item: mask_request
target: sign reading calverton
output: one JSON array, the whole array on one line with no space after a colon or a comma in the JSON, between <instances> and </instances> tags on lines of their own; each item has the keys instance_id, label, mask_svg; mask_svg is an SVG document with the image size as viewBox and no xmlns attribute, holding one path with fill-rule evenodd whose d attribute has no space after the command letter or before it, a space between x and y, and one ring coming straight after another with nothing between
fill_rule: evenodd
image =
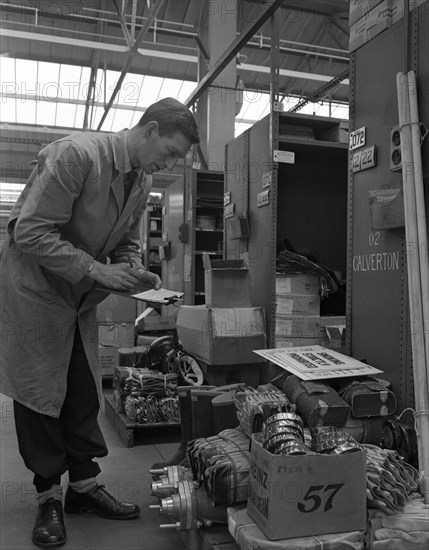
<instances>
[{"instance_id":1,"label":"sign reading calverton","mask_svg":"<svg viewBox=\"0 0 429 550\"><path fill-rule=\"evenodd\" d=\"M376 368L370 366L355 359L330 349L317 345L259 350L253 351L266 359L304 380L315 380L345 377L370 376L384 372Z\"/></svg>"}]
</instances>

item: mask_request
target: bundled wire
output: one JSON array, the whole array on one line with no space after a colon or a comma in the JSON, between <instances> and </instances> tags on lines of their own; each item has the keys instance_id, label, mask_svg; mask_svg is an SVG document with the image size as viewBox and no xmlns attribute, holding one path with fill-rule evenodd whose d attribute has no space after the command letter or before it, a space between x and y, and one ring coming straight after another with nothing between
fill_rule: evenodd
<instances>
[{"instance_id":1,"label":"bundled wire","mask_svg":"<svg viewBox=\"0 0 429 550\"><path fill-rule=\"evenodd\" d=\"M126 396L124 404L124 409L126 414L129 419L137 423L154 423L167 422L171 423L180 421L180 409L178 397L157 398L150 395L146 397L143 396L137 397Z\"/></svg>"},{"instance_id":2,"label":"bundled wire","mask_svg":"<svg viewBox=\"0 0 429 550\"><path fill-rule=\"evenodd\" d=\"M128 377L123 380L121 387L121 397L123 408L128 418L137 423L176 422L180 422L180 410L177 392L178 376L173 373L165 375L159 372L146 369L133 368L128 368Z\"/></svg>"},{"instance_id":3,"label":"bundled wire","mask_svg":"<svg viewBox=\"0 0 429 550\"><path fill-rule=\"evenodd\" d=\"M367 502L368 508L377 508L383 511L387 514L392 514L403 511L412 494L418 491L420 477L418 471L413 467L402 459L396 451L392 450L382 449L373 445L366 444L362 446L366 454L367 486Z\"/></svg>"},{"instance_id":4,"label":"bundled wire","mask_svg":"<svg viewBox=\"0 0 429 550\"><path fill-rule=\"evenodd\" d=\"M304 256L285 250L278 252L277 259L277 272L283 274L300 274L315 275L320 277L320 291L322 297L326 297L330 293L335 293L338 289L338 283L326 268L310 260Z\"/></svg>"},{"instance_id":5,"label":"bundled wire","mask_svg":"<svg viewBox=\"0 0 429 550\"><path fill-rule=\"evenodd\" d=\"M250 464L250 452L249 448L250 438L239 428L224 430L217 435L206 438L201 438L191 441L188 445L187 453L194 480L204 487L214 505L233 505L247 501Z\"/></svg>"},{"instance_id":6,"label":"bundled wire","mask_svg":"<svg viewBox=\"0 0 429 550\"><path fill-rule=\"evenodd\" d=\"M294 412L296 408L282 391L271 384L260 385L257 389L250 386L240 386L236 391L234 400L237 411L237 415L240 425L243 430L249 437L254 433L261 431L262 424L266 419L274 414L284 412Z\"/></svg>"}]
</instances>

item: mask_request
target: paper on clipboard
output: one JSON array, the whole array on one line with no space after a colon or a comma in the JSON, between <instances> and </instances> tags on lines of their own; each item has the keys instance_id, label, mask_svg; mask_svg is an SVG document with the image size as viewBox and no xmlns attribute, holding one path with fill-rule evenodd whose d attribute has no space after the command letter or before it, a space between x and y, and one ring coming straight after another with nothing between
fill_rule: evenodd
<instances>
[{"instance_id":1,"label":"paper on clipboard","mask_svg":"<svg viewBox=\"0 0 429 550\"><path fill-rule=\"evenodd\" d=\"M146 291L131 295L132 298L139 300L156 303L166 304L172 301L175 301L183 296L183 292L178 292L162 288L158 290L152 289Z\"/></svg>"},{"instance_id":2,"label":"paper on clipboard","mask_svg":"<svg viewBox=\"0 0 429 550\"><path fill-rule=\"evenodd\" d=\"M383 371L359 361L353 358L327 348L317 345L306 346L260 350L254 350L254 352L291 373L294 374L303 380L316 380L346 377L369 376L382 373Z\"/></svg>"}]
</instances>

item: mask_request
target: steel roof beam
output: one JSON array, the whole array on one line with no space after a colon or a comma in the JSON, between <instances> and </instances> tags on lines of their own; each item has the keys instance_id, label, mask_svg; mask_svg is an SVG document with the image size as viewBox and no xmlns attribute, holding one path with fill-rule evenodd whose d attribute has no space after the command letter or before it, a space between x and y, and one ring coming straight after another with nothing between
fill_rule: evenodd
<instances>
[{"instance_id":1,"label":"steel roof beam","mask_svg":"<svg viewBox=\"0 0 429 550\"><path fill-rule=\"evenodd\" d=\"M266 9L259 19L245 32L241 36L234 40L209 70L205 75L196 88L187 99L185 103L188 107L195 103L196 100L201 96L204 91L216 78L236 55L249 40L277 9L281 4L283 0L270 0Z\"/></svg>"},{"instance_id":2,"label":"steel roof beam","mask_svg":"<svg viewBox=\"0 0 429 550\"><path fill-rule=\"evenodd\" d=\"M127 56L118 80L110 98L105 108L104 112L98 125L97 130L100 130L105 119L121 87L130 66L135 56L137 55L140 42L148 31L152 23L166 0L155 0L155 2L150 10L145 22L139 32L134 43Z\"/></svg>"},{"instance_id":3,"label":"steel roof beam","mask_svg":"<svg viewBox=\"0 0 429 550\"><path fill-rule=\"evenodd\" d=\"M39 33L6 29L2 29L1 33L3 38L7 37L46 42L58 44L64 44L76 47L104 50L111 52L123 53L127 53L127 47L122 45L85 40ZM198 57L190 55L173 52L169 52L139 48L138 53L144 56L163 59L180 61L198 64ZM329 75L325 75L285 69L279 69L280 76L300 78L307 80L326 81L330 81L333 77ZM258 65L242 63L237 66L237 70L261 73L269 73L271 68ZM341 83L348 85L348 79Z\"/></svg>"},{"instance_id":4,"label":"steel roof beam","mask_svg":"<svg viewBox=\"0 0 429 550\"><path fill-rule=\"evenodd\" d=\"M349 74L348 70L341 73L335 77L329 82L321 87L313 94L309 98L303 99L287 112L296 112L306 105L311 102L317 102L320 98L324 97L327 92L343 81L347 78Z\"/></svg>"},{"instance_id":5,"label":"steel roof beam","mask_svg":"<svg viewBox=\"0 0 429 550\"><path fill-rule=\"evenodd\" d=\"M126 41L129 48L132 48L132 40L124 19L121 9L117 1L118 0L112 0L118 16L120 25L124 35Z\"/></svg>"}]
</instances>

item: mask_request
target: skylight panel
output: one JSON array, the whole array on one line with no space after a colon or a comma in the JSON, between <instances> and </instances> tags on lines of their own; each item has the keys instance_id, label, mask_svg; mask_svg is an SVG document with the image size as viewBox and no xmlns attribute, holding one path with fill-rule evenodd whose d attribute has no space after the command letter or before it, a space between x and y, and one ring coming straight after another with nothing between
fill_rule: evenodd
<instances>
[{"instance_id":1,"label":"skylight panel","mask_svg":"<svg viewBox=\"0 0 429 550\"><path fill-rule=\"evenodd\" d=\"M86 101L89 87L90 77L91 71L89 67L81 67L80 77L78 91L78 95L77 99L79 100ZM97 92L96 95L97 98Z\"/></svg>"},{"instance_id":2,"label":"skylight panel","mask_svg":"<svg viewBox=\"0 0 429 550\"><path fill-rule=\"evenodd\" d=\"M32 124L32 125L36 123L36 101L29 99L17 99L16 110L16 123Z\"/></svg>"},{"instance_id":3,"label":"skylight panel","mask_svg":"<svg viewBox=\"0 0 429 550\"><path fill-rule=\"evenodd\" d=\"M85 107L84 105L77 105L75 116L74 128L81 129L83 128L84 119Z\"/></svg>"},{"instance_id":4,"label":"skylight panel","mask_svg":"<svg viewBox=\"0 0 429 550\"><path fill-rule=\"evenodd\" d=\"M116 109L116 113L112 127L112 131L115 132L119 131L125 128L130 128L132 123L134 112L133 110L120 109Z\"/></svg>"},{"instance_id":5,"label":"skylight panel","mask_svg":"<svg viewBox=\"0 0 429 550\"><path fill-rule=\"evenodd\" d=\"M16 83L15 66L15 59L11 58L5 57L0 56L0 81L2 85L2 92L6 92L15 93L12 89ZM6 84L10 84L11 90L4 89Z\"/></svg>"},{"instance_id":6,"label":"skylight panel","mask_svg":"<svg viewBox=\"0 0 429 550\"><path fill-rule=\"evenodd\" d=\"M61 64L60 67L58 81L60 93L60 97L65 100L71 102L81 99L84 99L79 97L79 93L81 74L81 67L77 66L69 65L65 64Z\"/></svg>"},{"instance_id":7,"label":"skylight panel","mask_svg":"<svg viewBox=\"0 0 429 550\"><path fill-rule=\"evenodd\" d=\"M40 91L40 96L47 101L52 101L58 98L60 98L62 93L59 84L59 76L60 66L58 63L38 62L38 69L37 80Z\"/></svg>"},{"instance_id":8,"label":"skylight panel","mask_svg":"<svg viewBox=\"0 0 429 550\"><path fill-rule=\"evenodd\" d=\"M2 97L0 105L0 120L3 122L16 123L16 101L14 98L10 98Z\"/></svg>"},{"instance_id":9,"label":"skylight panel","mask_svg":"<svg viewBox=\"0 0 429 550\"><path fill-rule=\"evenodd\" d=\"M178 100L182 102L182 103L186 101L186 100L196 87L197 83L192 81L188 81L184 80L183 82L182 80L182 85L179 93L177 97Z\"/></svg>"},{"instance_id":10,"label":"skylight panel","mask_svg":"<svg viewBox=\"0 0 429 550\"><path fill-rule=\"evenodd\" d=\"M235 124L235 137L239 136L241 134L245 131L249 129L252 125L253 124L237 122Z\"/></svg>"},{"instance_id":11,"label":"skylight panel","mask_svg":"<svg viewBox=\"0 0 429 550\"><path fill-rule=\"evenodd\" d=\"M139 103L138 105L141 107L147 107L159 100L159 94L161 87L163 79L158 77L154 77L145 75L143 80Z\"/></svg>"},{"instance_id":12,"label":"skylight panel","mask_svg":"<svg viewBox=\"0 0 429 550\"><path fill-rule=\"evenodd\" d=\"M133 108L137 106L139 102L143 84L144 76L132 73L128 73L125 77L118 95L119 95L119 99L118 103L122 105L128 106L129 108Z\"/></svg>"},{"instance_id":13,"label":"skylight panel","mask_svg":"<svg viewBox=\"0 0 429 550\"><path fill-rule=\"evenodd\" d=\"M56 103L49 101L41 101L37 103L36 114L36 124L40 125L53 126L55 123Z\"/></svg>"},{"instance_id":14,"label":"skylight panel","mask_svg":"<svg viewBox=\"0 0 429 550\"><path fill-rule=\"evenodd\" d=\"M116 115L117 109L112 107L108 112L106 117L101 128L101 131L109 132L113 131L112 129ZM100 120L104 113L104 107L96 107L96 114L95 118L96 122L96 125L93 124L93 129L97 129Z\"/></svg>"},{"instance_id":15,"label":"skylight panel","mask_svg":"<svg viewBox=\"0 0 429 550\"><path fill-rule=\"evenodd\" d=\"M56 125L60 126L73 128L75 123L76 108L76 104L68 103L57 103L56 120Z\"/></svg>"},{"instance_id":16,"label":"skylight panel","mask_svg":"<svg viewBox=\"0 0 429 550\"><path fill-rule=\"evenodd\" d=\"M41 87L38 81L38 65L37 61L31 60L16 59L16 77L17 93L32 96L41 96Z\"/></svg>"},{"instance_id":17,"label":"skylight panel","mask_svg":"<svg viewBox=\"0 0 429 550\"><path fill-rule=\"evenodd\" d=\"M176 98L179 94L182 87L183 81L174 79L164 78L161 87L159 95L159 99L163 99L167 97L171 97Z\"/></svg>"},{"instance_id":18,"label":"skylight panel","mask_svg":"<svg viewBox=\"0 0 429 550\"><path fill-rule=\"evenodd\" d=\"M243 94L243 107L240 112L240 117L247 119L256 121L260 119L262 114L267 108L270 102L270 98L269 94L253 93L245 91Z\"/></svg>"}]
</instances>

